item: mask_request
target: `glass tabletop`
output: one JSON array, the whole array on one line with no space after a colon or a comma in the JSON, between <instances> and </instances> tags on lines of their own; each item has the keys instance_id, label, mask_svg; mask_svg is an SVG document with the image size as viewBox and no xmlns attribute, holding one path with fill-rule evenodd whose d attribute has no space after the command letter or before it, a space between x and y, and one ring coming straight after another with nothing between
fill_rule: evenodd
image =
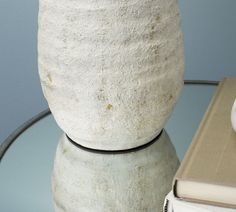
<instances>
[{"instance_id":1,"label":"glass tabletop","mask_svg":"<svg viewBox=\"0 0 236 212\"><path fill-rule=\"evenodd\" d=\"M9 212L53 212L53 206L51 190L51 176L56 148L60 137L63 133L56 124L52 116L50 114L35 123L25 131L16 139L14 141L3 157L0 164L0 211ZM171 139L176 149L179 158L181 161L202 118L213 95L216 88L216 86L208 85L201 85L185 85L179 100L171 117L167 123L165 128Z\"/></svg>"}]
</instances>

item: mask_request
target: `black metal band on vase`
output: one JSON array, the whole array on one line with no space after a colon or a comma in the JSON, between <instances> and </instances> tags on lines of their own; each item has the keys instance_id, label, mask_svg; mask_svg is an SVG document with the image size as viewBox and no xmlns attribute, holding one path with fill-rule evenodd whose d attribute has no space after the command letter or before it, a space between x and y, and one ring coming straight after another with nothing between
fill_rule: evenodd
<instances>
[{"instance_id":1,"label":"black metal band on vase","mask_svg":"<svg viewBox=\"0 0 236 212\"><path fill-rule=\"evenodd\" d=\"M144 149L150 146L156 142L158 141L161 136L163 132L163 129L156 137L149 142L143 145L140 145L140 146L128 149L120 150L107 150L95 149L86 147L79 144L74 141L66 134L68 141L78 148L83 150L86 151L93 153L102 154L125 154L139 151Z\"/></svg>"}]
</instances>

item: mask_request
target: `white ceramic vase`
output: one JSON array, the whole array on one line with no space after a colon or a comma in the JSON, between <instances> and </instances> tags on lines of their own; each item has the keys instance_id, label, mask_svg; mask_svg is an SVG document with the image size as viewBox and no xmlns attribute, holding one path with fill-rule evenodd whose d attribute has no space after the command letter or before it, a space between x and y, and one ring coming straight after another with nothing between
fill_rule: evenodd
<instances>
[{"instance_id":1,"label":"white ceramic vase","mask_svg":"<svg viewBox=\"0 0 236 212\"><path fill-rule=\"evenodd\" d=\"M183 58L182 35L180 27L180 20L177 0L48 0L39 0L38 62L40 75L43 91L52 112L58 124L68 136L76 142L86 147L107 150L113 150L133 148L148 142L157 136L163 128L172 111L183 84Z\"/></svg>"},{"instance_id":2,"label":"white ceramic vase","mask_svg":"<svg viewBox=\"0 0 236 212\"><path fill-rule=\"evenodd\" d=\"M182 37L177 0L39 0L38 60L40 77L43 91L52 112L58 124L62 129L75 143L87 148L102 150L113 151L135 148L148 143L160 133L171 113L181 90L183 82L183 56ZM93 153L75 146L64 134L58 148L55 160L52 183L56 212L145 212L161 212L164 197L171 188L171 182L178 165L178 160L174 149L165 131L158 140L145 148L128 153L114 154Z\"/></svg>"},{"instance_id":3,"label":"white ceramic vase","mask_svg":"<svg viewBox=\"0 0 236 212\"><path fill-rule=\"evenodd\" d=\"M122 154L104 154L89 152L74 146L64 134L59 144L56 155L52 180L53 186L54 203L56 212L162 212L162 206L164 202L165 195L171 190L171 185L174 174L178 167L179 163L174 149L166 132L164 130L159 139L145 148L134 152Z\"/></svg>"}]
</instances>

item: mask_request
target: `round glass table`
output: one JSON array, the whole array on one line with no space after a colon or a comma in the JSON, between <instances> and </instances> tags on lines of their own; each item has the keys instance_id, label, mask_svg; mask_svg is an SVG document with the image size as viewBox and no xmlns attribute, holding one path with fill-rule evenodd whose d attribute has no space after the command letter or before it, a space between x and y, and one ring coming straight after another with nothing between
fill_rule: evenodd
<instances>
[{"instance_id":1,"label":"round glass table","mask_svg":"<svg viewBox=\"0 0 236 212\"><path fill-rule=\"evenodd\" d=\"M41 113L24 124L11 134L0 147L0 211L9 212L53 212L53 204L51 190L51 176L55 152L59 139L63 132L58 127L49 111L48 110ZM179 158L181 161L205 112L217 86L217 82L199 81L185 81L185 85L179 100L171 117L167 123L165 128L171 139L176 149Z\"/></svg>"}]
</instances>

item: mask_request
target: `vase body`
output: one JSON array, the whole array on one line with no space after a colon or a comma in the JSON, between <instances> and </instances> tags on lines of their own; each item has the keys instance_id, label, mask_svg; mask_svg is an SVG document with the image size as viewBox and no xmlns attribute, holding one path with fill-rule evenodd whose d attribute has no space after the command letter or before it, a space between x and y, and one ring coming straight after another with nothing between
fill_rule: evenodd
<instances>
[{"instance_id":1,"label":"vase body","mask_svg":"<svg viewBox=\"0 0 236 212\"><path fill-rule=\"evenodd\" d=\"M164 130L159 139L149 146L138 151L124 154L99 154L86 151L75 146L68 141L67 137L63 135L57 149L52 180L55 210L57 212L122 212L162 212L162 206L164 202L165 195L171 190L172 179L178 167L179 163L174 149L167 134Z\"/></svg>"},{"instance_id":2,"label":"vase body","mask_svg":"<svg viewBox=\"0 0 236 212\"><path fill-rule=\"evenodd\" d=\"M108 0L40 0L39 9L38 54L39 70L43 91L52 112L58 124L70 138L86 147L107 150L114 150L132 148L148 142L157 136L163 128L172 111L183 84L183 52L178 5L176 0L118 0L114 1Z\"/></svg>"}]
</instances>

